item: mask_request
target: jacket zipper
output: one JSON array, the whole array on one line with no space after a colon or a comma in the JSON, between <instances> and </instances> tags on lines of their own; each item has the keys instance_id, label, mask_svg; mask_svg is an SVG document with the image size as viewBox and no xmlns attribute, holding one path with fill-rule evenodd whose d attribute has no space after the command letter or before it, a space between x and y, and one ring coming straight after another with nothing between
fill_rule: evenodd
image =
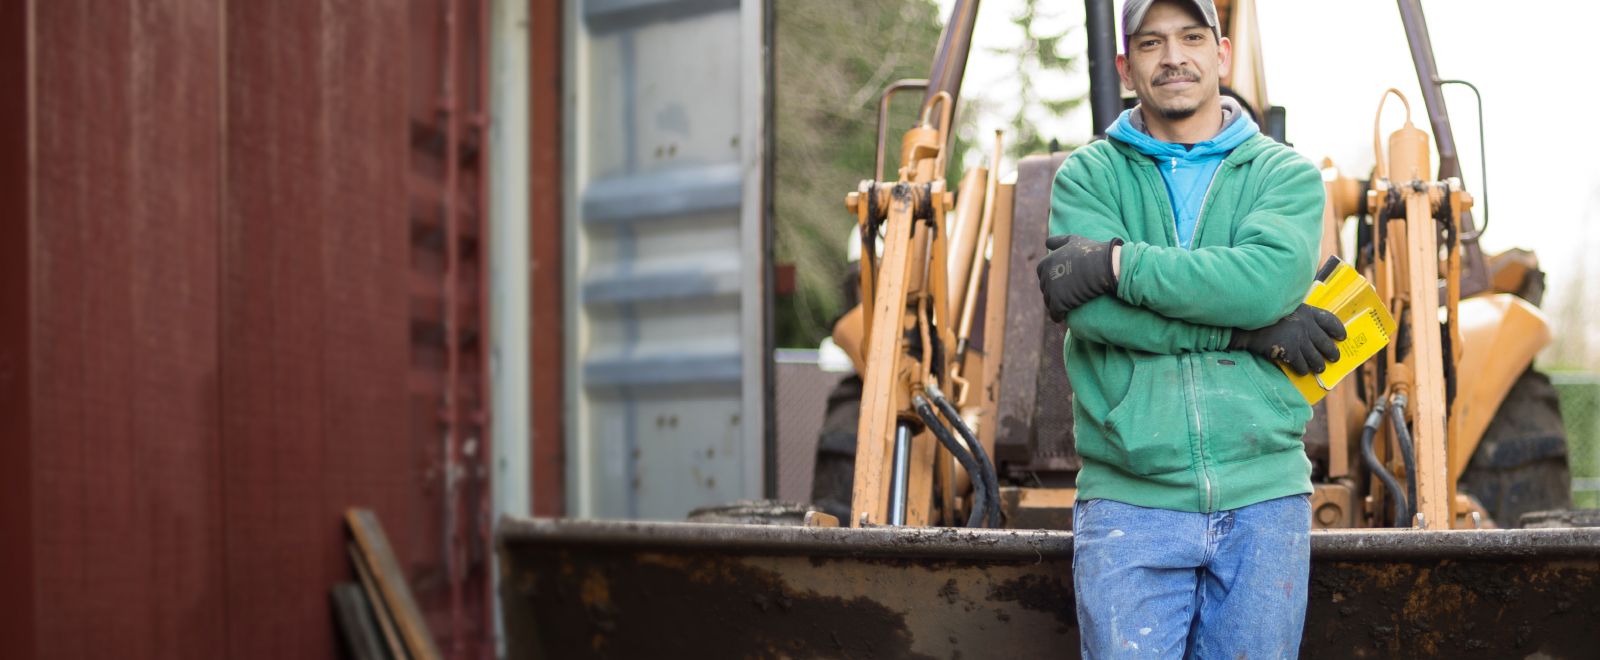
<instances>
[{"instance_id":1,"label":"jacket zipper","mask_svg":"<svg viewBox=\"0 0 1600 660\"><path fill-rule=\"evenodd\" d=\"M1199 463L1197 467L1204 488L1205 498L1205 512L1209 513L1215 511L1215 497L1206 453L1205 432L1203 426L1204 422L1198 404L1198 396L1196 378L1195 357L1191 355L1184 356L1188 395L1187 402L1191 407L1198 444Z\"/></svg>"},{"instance_id":2,"label":"jacket zipper","mask_svg":"<svg viewBox=\"0 0 1600 660\"><path fill-rule=\"evenodd\" d=\"M1195 405L1201 457L1201 475L1205 486L1206 496L1206 507L1208 512L1214 511L1216 506L1214 490L1210 479L1211 473L1207 453L1207 446L1206 435L1199 423L1200 415L1197 396L1190 405ZM1218 164L1212 175L1202 199L1202 204L1197 213L1196 224L1192 231L1187 249L1192 250L1203 226L1204 212L1209 202L1210 194L1217 178L1226 162ZM1186 356L1190 359L1191 375L1194 371L1194 356Z\"/></svg>"},{"instance_id":3,"label":"jacket zipper","mask_svg":"<svg viewBox=\"0 0 1600 660\"><path fill-rule=\"evenodd\" d=\"M1200 459L1198 467L1205 494L1205 507L1208 513L1215 510L1215 497L1211 479L1211 474L1206 456L1206 445L1194 379L1194 356L1184 356L1188 369L1188 403L1194 411L1196 433L1198 437ZM1203 221L1205 209L1209 202L1210 194L1217 178L1226 162L1223 162L1214 170L1202 199L1202 204L1197 214L1196 223L1186 249L1192 250L1195 241L1199 236ZM1175 206L1170 209L1173 218L1174 238L1176 238L1177 212ZM1171 160L1172 172L1176 174L1177 160L1174 156Z\"/></svg>"},{"instance_id":4,"label":"jacket zipper","mask_svg":"<svg viewBox=\"0 0 1600 660\"><path fill-rule=\"evenodd\" d=\"M1201 228L1204 216L1204 211L1209 201L1209 196L1216 179L1222 168L1227 163L1219 163L1217 169L1213 173L1202 199L1202 205L1197 213L1196 223L1186 249L1192 250L1194 243L1198 236ZM1176 224L1176 212L1174 208L1174 221Z\"/></svg>"}]
</instances>

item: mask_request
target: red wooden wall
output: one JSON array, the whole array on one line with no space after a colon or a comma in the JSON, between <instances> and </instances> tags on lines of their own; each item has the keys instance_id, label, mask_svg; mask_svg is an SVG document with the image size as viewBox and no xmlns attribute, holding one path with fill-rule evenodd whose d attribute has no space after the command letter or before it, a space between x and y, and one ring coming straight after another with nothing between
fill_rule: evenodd
<instances>
[{"instance_id":1,"label":"red wooden wall","mask_svg":"<svg viewBox=\"0 0 1600 660\"><path fill-rule=\"evenodd\" d=\"M317 658L337 655L327 588L350 577L340 513L349 505L376 509L443 650L455 656L479 656L487 639L486 528L482 382L477 336L483 106L482 1L438 0L409 2L136 0L3 0L0 8L0 656L53 658ZM457 27L454 76L446 77L450 24Z\"/></svg>"}]
</instances>

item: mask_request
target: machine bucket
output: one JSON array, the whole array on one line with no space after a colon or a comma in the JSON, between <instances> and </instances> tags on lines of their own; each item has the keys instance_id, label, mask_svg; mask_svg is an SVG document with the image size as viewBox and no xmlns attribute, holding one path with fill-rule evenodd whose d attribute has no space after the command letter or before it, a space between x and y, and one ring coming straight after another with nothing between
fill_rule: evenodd
<instances>
[{"instance_id":1,"label":"machine bucket","mask_svg":"<svg viewBox=\"0 0 1600 660\"><path fill-rule=\"evenodd\" d=\"M930 528L819 528L687 523L503 519L497 537L506 642L512 658L753 657L903 658L1062 657L1075 653L1079 643L1073 599L1072 538L1069 532ZM1600 528L1460 531L1367 530L1315 532L1302 657L1504 657L1593 658L1600 648Z\"/></svg>"}]
</instances>

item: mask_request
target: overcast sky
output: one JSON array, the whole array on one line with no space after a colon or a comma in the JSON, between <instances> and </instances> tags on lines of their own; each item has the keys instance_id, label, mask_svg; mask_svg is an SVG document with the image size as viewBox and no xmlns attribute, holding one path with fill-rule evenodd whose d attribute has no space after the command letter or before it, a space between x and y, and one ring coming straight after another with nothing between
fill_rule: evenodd
<instances>
[{"instance_id":1,"label":"overcast sky","mask_svg":"<svg viewBox=\"0 0 1600 660\"><path fill-rule=\"evenodd\" d=\"M1520 3L1514 11L1502 0L1439 0L1424 2L1440 75L1473 81L1483 91L1489 170L1491 227L1481 242L1490 253L1521 246L1538 252L1551 284L1547 312L1576 308L1567 301L1582 280L1600 279L1600 189L1600 134L1587 120L1595 116L1600 94L1590 83L1574 80L1591 72L1593 47L1582 31L1565 37L1554 25L1600 26L1600 2L1558 1ZM1337 3L1260 0L1258 4L1270 102L1286 108L1288 140L1315 162L1330 156L1347 174L1360 175L1372 167L1372 120L1383 90L1395 86L1413 102L1414 123L1430 132L1395 0L1347 0ZM1015 108L1015 61L990 49L1018 42L1022 33L1009 22L1021 0L983 0L963 96L984 102L977 117L979 135L1003 126ZM1471 91L1454 85L1445 89L1466 181L1478 200L1477 216L1483 212L1476 110ZM1086 107L1059 119L1037 114L1035 125L1066 142L1082 142L1093 133ZM1084 4L1077 0L1040 3L1058 14L1035 24L1045 34L1059 26L1082 26ZM1087 92L1087 77L1080 73L1045 79L1039 83L1068 96ZM1402 125L1404 112L1393 100L1385 108L1384 133ZM1600 348L1600 314L1585 311L1582 326L1595 338L1588 344ZM1073 54L1084 52L1080 29L1064 45ZM1600 286L1588 285L1588 307L1600 307ZM946 14L954 0L939 0Z\"/></svg>"}]
</instances>

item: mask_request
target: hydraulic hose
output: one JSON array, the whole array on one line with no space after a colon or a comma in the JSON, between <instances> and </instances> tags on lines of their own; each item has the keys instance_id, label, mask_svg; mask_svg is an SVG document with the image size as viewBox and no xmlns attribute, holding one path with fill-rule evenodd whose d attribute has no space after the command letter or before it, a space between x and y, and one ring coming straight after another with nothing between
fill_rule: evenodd
<instances>
[{"instance_id":1,"label":"hydraulic hose","mask_svg":"<svg viewBox=\"0 0 1600 660\"><path fill-rule=\"evenodd\" d=\"M1384 399L1379 398L1377 403L1366 418L1361 439L1361 450L1364 461L1368 468L1383 484L1393 503L1394 526L1407 526L1409 519L1409 505L1403 490L1394 476L1387 471L1378 459L1374 450L1374 439L1378 429L1382 422L1387 405Z\"/></svg>"},{"instance_id":2,"label":"hydraulic hose","mask_svg":"<svg viewBox=\"0 0 1600 660\"><path fill-rule=\"evenodd\" d=\"M1390 419L1399 444L1407 475L1408 499L1413 508L1417 502L1417 476L1415 464L1415 450L1411 435L1404 418L1404 413L1408 398L1402 393L1395 393L1390 409ZM1406 527L1411 523L1408 516Z\"/></svg>"},{"instance_id":3,"label":"hydraulic hose","mask_svg":"<svg viewBox=\"0 0 1600 660\"><path fill-rule=\"evenodd\" d=\"M920 394L913 394L913 405L918 415L939 441L956 459L969 474L976 474L979 467L976 460L955 438L939 419L927 399ZM989 506L987 489L974 487L974 499L966 526L970 528L982 527Z\"/></svg>"},{"instance_id":4,"label":"hydraulic hose","mask_svg":"<svg viewBox=\"0 0 1600 660\"><path fill-rule=\"evenodd\" d=\"M947 399L936 385L930 385L926 388L934 403L971 449L980 465L980 470L976 473L969 472L975 483L988 490L988 526L998 528L1001 524L1000 496L996 470L986 450L952 404Z\"/></svg>"}]
</instances>

